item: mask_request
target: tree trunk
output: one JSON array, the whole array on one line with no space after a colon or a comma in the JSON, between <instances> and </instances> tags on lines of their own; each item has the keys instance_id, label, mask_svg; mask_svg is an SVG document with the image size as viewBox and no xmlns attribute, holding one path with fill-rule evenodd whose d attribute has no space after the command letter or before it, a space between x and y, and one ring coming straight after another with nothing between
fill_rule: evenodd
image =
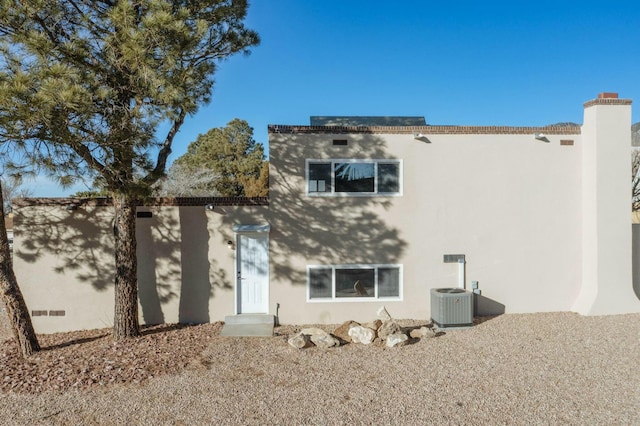
<instances>
[{"instance_id":1,"label":"tree trunk","mask_svg":"<svg viewBox=\"0 0 640 426\"><path fill-rule=\"evenodd\" d=\"M115 262L116 266L115 285L115 308L113 336L115 340L119 340L132 337L136 337L140 335L138 316L137 262L135 233L136 219L136 203L129 195L115 194L113 198L115 213L114 233L115 237Z\"/></svg>"},{"instance_id":2,"label":"tree trunk","mask_svg":"<svg viewBox=\"0 0 640 426\"><path fill-rule=\"evenodd\" d=\"M10 249L6 230L4 213L2 210L3 201L0 187L0 289L14 336L23 357L27 357L40 350L40 348L25 301L17 282L13 268Z\"/></svg>"}]
</instances>

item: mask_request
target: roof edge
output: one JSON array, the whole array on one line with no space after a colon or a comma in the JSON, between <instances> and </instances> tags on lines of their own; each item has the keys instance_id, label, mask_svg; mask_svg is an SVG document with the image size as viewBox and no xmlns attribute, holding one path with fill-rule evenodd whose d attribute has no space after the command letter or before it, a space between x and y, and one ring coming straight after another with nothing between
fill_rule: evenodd
<instances>
[{"instance_id":1,"label":"roof edge","mask_svg":"<svg viewBox=\"0 0 640 426\"><path fill-rule=\"evenodd\" d=\"M584 108L588 108L592 106L601 105L632 105L632 99L604 98L598 98L586 102L583 104Z\"/></svg>"},{"instance_id":2,"label":"roof edge","mask_svg":"<svg viewBox=\"0 0 640 426\"><path fill-rule=\"evenodd\" d=\"M268 125L268 132L275 134L279 133L284 134L345 134L349 133L372 134L404 134L421 133L427 135L436 134L522 134L543 133L551 135L577 135L581 133L581 126L539 126L535 127L531 126L524 127L506 126L441 126L437 125L417 126L317 126L295 125Z\"/></svg>"},{"instance_id":3,"label":"roof edge","mask_svg":"<svg viewBox=\"0 0 640 426\"><path fill-rule=\"evenodd\" d=\"M205 206L211 204L215 206L269 206L269 197L157 197L138 201L137 206L157 207L158 206ZM11 201L14 208L38 206L66 206L71 205L80 206L103 207L113 206L112 198L108 197L86 198L78 198L68 197L60 198L45 197L41 198L17 198Z\"/></svg>"}]
</instances>

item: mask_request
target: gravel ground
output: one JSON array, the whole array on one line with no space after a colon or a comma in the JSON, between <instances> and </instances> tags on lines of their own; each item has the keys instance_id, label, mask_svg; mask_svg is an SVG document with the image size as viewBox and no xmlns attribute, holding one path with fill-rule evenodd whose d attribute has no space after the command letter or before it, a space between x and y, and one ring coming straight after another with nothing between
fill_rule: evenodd
<instances>
[{"instance_id":1,"label":"gravel ground","mask_svg":"<svg viewBox=\"0 0 640 426\"><path fill-rule=\"evenodd\" d=\"M293 349L285 341L301 327L285 326L276 328L276 338L235 338L219 336L220 324L187 327L158 327L147 330L144 337L126 345L112 343L105 330L92 330L94 338L79 341L74 333L41 336L46 350L24 365L29 372L21 377L21 382L48 383L37 375L54 368L59 357L70 380L62 380L58 390L47 390L49 385L20 387L0 393L0 424L149 424L158 425L229 424L347 424L528 425L532 424L619 425L640 425L640 314L586 318L573 313L545 313L541 314L509 314L485 320L470 329L449 331L441 337L424 339L398 349L374 345L348 344L335 349ZM18 370L7 351L14 343L5 339L1 361L4 377ZM113 370L124 370L138 362L139 375L109 382ZM0 337L9 338L5 316L0 321ZM151 375L147 371L153 364L162 365ZM403 321L403 326L418 325L425 322ZM89 380L92 374L100 376L102 380ZM121 362L116 367L106 361ZM321 326L330 331L336 326ZM45 365L41 371L34 364Z\"/></svg>"}]
</instances>

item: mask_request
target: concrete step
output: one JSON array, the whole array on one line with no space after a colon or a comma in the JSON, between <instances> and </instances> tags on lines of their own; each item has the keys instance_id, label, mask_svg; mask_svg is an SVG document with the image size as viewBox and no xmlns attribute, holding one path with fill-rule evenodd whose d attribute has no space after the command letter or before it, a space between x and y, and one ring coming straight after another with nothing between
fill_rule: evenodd
<instances>
[{"instance_id":1,"label":"concrete step","mask_svg":"<svg viewBox=\"0 0 640 426\"><path fill-rule=\"evenodd\" d=\"M266 337L273 336L273 332L275 320L274 315L242 314L241 315L225 316L225 324L221 332L220 336L251 337Z\"/></svg>"}]
</instances>

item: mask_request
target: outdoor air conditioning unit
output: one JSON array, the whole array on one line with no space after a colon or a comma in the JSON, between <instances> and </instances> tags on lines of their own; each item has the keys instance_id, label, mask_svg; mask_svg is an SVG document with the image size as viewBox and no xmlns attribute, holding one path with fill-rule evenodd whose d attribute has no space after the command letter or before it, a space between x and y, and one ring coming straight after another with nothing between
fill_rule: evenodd
<instances>
[{"instance_id":1,"label":"outdoor air conditioning unit","mask_svg":"<svg viewBox=\"0 0 640 426\"><path fill-rule=\"evenodd\" d=\"M473 325L473 293L460 288L437 288L431 290L431 320L436 326L441 328L450 327L464 327Z\"/></svg>"}]
</instances>

